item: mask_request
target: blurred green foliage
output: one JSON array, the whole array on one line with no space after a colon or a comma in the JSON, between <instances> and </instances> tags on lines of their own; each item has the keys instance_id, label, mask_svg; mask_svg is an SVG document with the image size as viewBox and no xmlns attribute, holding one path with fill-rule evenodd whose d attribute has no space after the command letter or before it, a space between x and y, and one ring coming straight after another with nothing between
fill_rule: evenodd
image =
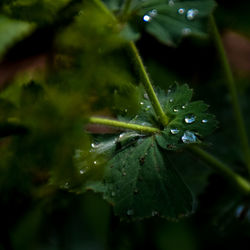
<instances>
[{"instance_id":1,"label":"blurred green foliage","mask_svg":"<svg viewBox=\"0 0 250 250\"><path fill-rule=\"evenodd\" d=\"M132 116L139 111L141 93L139 76L133 68L126 46L127 42L138 39L138 46L154 84L166 90L176 81L190 83L194 89L194 98L203 100L211 105L210 111L216 115L220 122L220 128L207 140L207 149L235 168L240 173L246 176L241 152L230 105L230 99L226 91L215 51L210 39L204 37L186 36L180 41L182 22L178 29L174 26L168 27L165 16L160 22L143 23L143 16L163 2L160 9L167 14L169 1L134 1L130 12L123 16L118 10L124 7L124 1L104 1L117 16L118 22L101 10L94 1L68 0L0 0L0 149L0 209L1 213L0 249L143 249L209 249L213 248L242 249L249 240L250 218L249 200L230 189L226 182L211 171L197 159L181 151L169 153L168 159L181 175L198 199L197 212L192 216L175 223L163 220L157 217L135 222L121 222L113 213L112 206L103 201L101 197L91 192L80 194L86 181L74 159L79 149L89 153L93 139L90 132L93 128L87 126L87 117L93 113L111 117L128 115ZM245 0L237 2L220 0L217 4L215 15L219 26L224 30L233 30L249 37L249 25L248 4ZM249 91L250 74L237 77L237 84L248 130L250 126L248 97ZM211 12L214 6L213 1L206 1L210 7L201 12L206 14L201 23L191 23L199 28L206 28L206 15ZM102 178L104 163L95 169L94 175L90 170L89 178ZM188 5L194 3L200 8L204 7L202 1L179 1L175 3ZM181 43L177 49L165 46L173 40ZM45 56L45 63L39 68L40 62L35 59L41 54ZM34 68L22 66L32 57ZM94 159L86 157L84 166L90 166ZM170 32L172 40L166 38L166 32ZM103 128L97 127L97 132L103 132ZM12 76L5 80L5 73ZM183 17L170 13L178 19ZM164 35L158 30L163 27ZM14 66L18 73L11 71Z\"/></svg>"}]
</instances>

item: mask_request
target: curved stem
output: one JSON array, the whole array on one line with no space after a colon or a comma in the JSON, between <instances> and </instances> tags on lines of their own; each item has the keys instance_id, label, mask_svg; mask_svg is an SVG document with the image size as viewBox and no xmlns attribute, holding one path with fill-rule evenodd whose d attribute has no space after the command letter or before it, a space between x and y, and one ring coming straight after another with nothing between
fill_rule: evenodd
<instances>
[{"instance_id":1,"label":"curved stem","mask_svg":"<svg viewBox=\"0 0 250 250\"><path fill-rule=\"evenodd\" d=\"M250 174L250 152L247 133L246 130L243 117L240 106L238 98L237 91L232 72L225 52L221 39L219 32L214 19L212 15L210 19L211 26L211 30L212 36L214 40L215 45L218 51L220 62L221 60L221 66L222 66L225 73L225 80L227 83L228 87L231 97L232 105L236 122L238 130L238 133L241 141L241 145L244 153L245 161L249 172Z\"/></svg>"},{"instance_id":2,"label":"curved stem","mask_svg":"<svg viewBox=\"0 0 250 250\"><path fill-rule=\"evenodd\" d=\"M134 62L140 73L144 87L147 93L155 112L159 119L162 125L165 126L169 123L169 119L164 112L154 90L150 80L138 51L134 43L130 41L129 45L129 49L134 59Z\"/></svg>"},{"instance_id":3,"label":"curved stem","mask_svg":"<svg viewBox=\"0 0 250 250\"><path fill-rule=\"evenodd\" d=\"M128 129L131 130L138 131L142 133L160 133L161 131L157 128L146 126L130 123L122 122L120 121L103 118L95 117L90 117L89 119L89 123L98 124L115 127L120 128Z\"/></svg>"},{"instance_id":4,"label":"curved stem","mask_svg":"<svg viewBox=\"0 0 250 250\"><path fill-rule=\"evenodd\" d=\"M246 194L250 194L250 183L244 178L232 171L229 166L222 162L212 155L197 146L189 146L188 149L192 152L194 153L200 158L209 164L214 170L218 172L223 176L227 178L231 183L233 185L236 187L241 191Z\"/></svg>"},{"instance_id":5,"label":"curved stem","mask_svg":"<svg viewBox=\"0 0 250 250\"><path fill-rule=\"evenodd\" d=\"M123 11L123 15L126 15L128 13L132 0L125 0Z\"/></svg>"}]
</instances>

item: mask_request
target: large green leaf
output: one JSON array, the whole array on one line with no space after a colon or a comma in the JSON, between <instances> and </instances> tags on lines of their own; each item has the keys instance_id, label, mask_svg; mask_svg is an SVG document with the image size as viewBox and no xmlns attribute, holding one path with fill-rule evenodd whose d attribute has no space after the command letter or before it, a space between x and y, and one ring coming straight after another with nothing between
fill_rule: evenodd
<instances>
[{"instance_id":1,"label":"large green leaf","mask_svg":"<svg viewBox=\"0 0 250 250\"><path fill-rule=\"evenodd\" d=\"M161 150L157 144L154 136L141 139L134 144L117 153L108 164L103 183L98 185L90 185L89 187L96 191L103 192L105 199L114 204L114 209L116 214L123 218L129 217L139 219L157 215L171 219L176 219L182 216L186 216L192 212L194 208L194 202L193 195L184 183L174 168L170 163L163 155Z\"/></svg>"},{"instance_id":2,"label":"large green leaf","mask_svg":"<svg viewBox=\"0 0 250 250\"><path fill-rule=\"evenodd\" d=\"M195 202L192 193L183 181L175 167L171 163L168 157L169 151L179 149L191 143L200 143L203 137L212 132L216 126L216 122L213 116L206 113L207 105L200 101L190 102L192 95L192 91L187 85L177 86L171 89L166 93L158 89L158 96L164 110L170 119L169 125L162 129L157 122L155 114L146 94L140 102L141 108L140 112L132 119L128 117L121 117L120 120L127 121L138 124L157 127L161 128L161 133L150 135L145 135L132 132L127 132L116 135L109 135L108 138L99 138L93 143L89 154L85 152L76 156L77 165L81 174L86 176L84 185L84 189L91 189L97 192L103 193L103 197L113 205L116 214L123 218L139 219L158 215L170 219L177 219L182 216L186 216L193 212ZM102 165L104 157L110 159L107 163L102 182L92 179L93 173L101 163Z\"/></svg>"}]
</instances>

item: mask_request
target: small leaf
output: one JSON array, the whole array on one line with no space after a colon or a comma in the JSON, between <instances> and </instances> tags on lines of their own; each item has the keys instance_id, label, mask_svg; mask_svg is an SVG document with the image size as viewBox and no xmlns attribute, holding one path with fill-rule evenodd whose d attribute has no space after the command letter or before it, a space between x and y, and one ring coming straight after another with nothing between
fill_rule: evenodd
<instances>
[{"instance_id":1,"label":"small leaf","mask_svg":"<svg viewBox=\"0 0 250 250\"><path fill-rule=\"evenodd\" d=\"M206 36L207 24L208 18L215 6L215 2L212 0L149 0L145 1L141 0L133 0L129 8L130 16L136 15L141 21L145 23L145 27L146 31L155 37L160 41L168 45L175 46L180 42L181 38L191 34ZM116 13L120 14L119 10L123 10L124 4L118 1L115 4L113 0L105 0L105 2L110 9Z\"/></svg>"}]
</instances>

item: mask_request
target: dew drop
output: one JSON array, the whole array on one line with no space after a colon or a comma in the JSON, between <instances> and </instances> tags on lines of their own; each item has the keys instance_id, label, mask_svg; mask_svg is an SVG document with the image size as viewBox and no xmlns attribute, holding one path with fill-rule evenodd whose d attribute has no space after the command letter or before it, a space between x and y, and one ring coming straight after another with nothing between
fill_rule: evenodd
<instances>
[{"instance_id":1,"label":"dew drop","mask_svg":"<svg viewBox=\"0 0 250 250\"><path fill-rule=\"evenodd\" d=\"M182 15L185 13L185 9L184 8L180 8L179 10L178 8L178 12L181 16Z\"/></svg>"},{"instance_id":2,"label":"dew drop","mask_svg":"<svg viewBox=\"0 0 250 250\"><path fill-rule=\"evenodd\" d=\"M112 198L113 197L117 194L113 191L112 193L111 193Z\"/></svg>"},{"instance_id":3,"label":"dew drop","mask_svg":"<svg viewBox=\"0 0 250 250\"><path fill-rule=\"evenodd\" d=\"M149 14L152 18L153 17L156 16L158 12L156 11L158 10L154 9L150 11Z\"/></svg>"},{"instance_id":4,"label":"dew drop","mask_svg":"<svg viewBox=\"0 0 250 250\"><path fill-rule=\"evenodd\" d=\"M129 111L126 109L123 111L126 113Z\"/></svg>"},{"instance_id":5,"label":"dew drop","mask_svg":"<svg viewBox=\"0 0 250 250\"><path fill-rule=\"evenodd\" d=\"M173 110L174 112L178 112L180 111L176 108L174 108Z\"/></svg>"},{"instance_id":6,"label":"dew drop","mask_svg":"<svg viewBox=\"0 0 250 250\"><path fill-rule=\"evenodd\" d=\"M149 98L147 93L145 93L144 96L144 98L148 100Z\"/></svg>"},{"instance_id":7,"label":"dew drop","mask_svg":"<svg viewBox=\"0 0 250 250\"><path fill-rule=\"evenodd\" d=\"M152 216L157 216L158 214L158 212L156 211L152 211Z\"/></svg>"},{"instance_id":8,"label":"dew drop","mask_svg":"<svg viewBox=\"0 0 250 250\"><path fill-rule=\"evenodd\" d=\"M207 123L209 121L207 119L203 119L202 122L203 123Z\"/></svg>"},{"instance_id":9,"label":"dew drop","mask_svg":"<svg viewBox=\"0 0 250 250\"><path fill-rule=\"evenodd\" d=\"M183 143L184 143L188 144L197 142L197 138L195 134L194 133L190 131L186 131L182 137L181 140L182 138Z\"/></svg>"},{"instance_id":10,"label":"dew drop","mask_svg":"<svg viewBox=\"0 0 250 250\"><path fill-rule=\"evenodd\" d=\"M184 105L183 104L182 109L185 109L187 107Z\"/></svg>"},{"instance_id":11,"label":"dew drop","mask_svg":"<svg viewBox=\"0 0 250 250\"><path fill-rule=\"evenodd\" d=\"M84 170L80 170L80 173L81 175L85 173L85 171Z\"/></svg>"},{"instance_id":12,"label":"dew drop","mask_svg":"<svg viewBox=\"0 0 250 250\"><path fill-rule=\"evenodd\" d=\"M125 172L123 172L122 175L125 176L128 174Z\"/></svg>"},{"instance_id":13,"label":"dew drop","mask_svg":"<svg viewBox=\"0 0 250 250\"><path fill-rule=\"evenodd\" d=\"M174 0L169 0L168 4L170 5L168 6L174 6Z\"/></svg>"},{"instance_id":14,"label":"dew drop","mask_svg":"<svg viewBox=\"0 0 250 250\"><path fill-rule=\"evenodd\" d=\"M182 34L185 35L189 35L191 33L191 29L189 28L183 28L182 30Z\"/></svg>"},{"instance_id":15,"label":"dew drop","mask_svg":"<svg viewBox=\"0 0 250 250\"><path fill-rule=\"evenodd\" d=\"M70 183L66 182L63 187L66 189L70 188L69 187L69 184Z\"/></svg>"},{"instance_id":16,"label":"dew drop","mask_svg":"<svg viewBox=\"0 0 250 250\"><path fill-rule=\"evenodd\" d=\"M172 97L169 101L171 104L173 101Z\"/></svg>"},{"instance_id":17,"label":"dew drop","mask_svg":"<svg viewBox=\"0 0 250 250\"><path fill-rule=\"evenodd\" d=\"M170 93L173 91L170 89L169 88L167 92Z\"/></svg>"},{"instance_id":18,"label":"dew drop","mask_svg":"<svg viewBox=\"0 0 250 250\"><path fill-rule=\"evenodd\" d=\"M146 111L150 110L151 106L149 105L145 108L145 112Z\"/></svg>"},{"instance_id":19,"label":"dew drop","mask_svg":"<svg viewBox=\"0 0 250 250\"><path fill-rule=\"evenodd\" d=\"M186 19L187 18L189 20L193 20L198 13L198 10L196 9L191 9L187 11Z\"/></svg>"},{"instance_id":20,"label":"dew drop","mask_svg":"<svg viewBox=\"0 0 250 250\"><path fill-rule=\"evenodd\" d=\"M174 135L179 133L179 131L176 127L175 129L171 129L170 131L172 135L173 134Z\"/></svg>"},{"instance_id":21,"label":"dew drop","mask_svg":"<svg viewBox=\"0 0 250 250\"><path fill-rule=\"evenodd\" d=\"M140 102L140 105L144 105L144 102Z\"/></svg>"},{"instance_id":22,"label":"dew drop","mask_svg":"<svg viewBox=\"0 0 250 250\"><path fill-rule=\"evenodd\" d=\"M144 15L143 17L143 21L148 22L150 22L152 19L153 18L148 15Z\"/></svg>"},{"instance_id":23,"label":"dew drop","mask_svg":"<svg viewBox=\"0 0 250 250\"><path fill-rule=\"evenodd\" d=\"M195 122L195 116L191 115L192 116L186 116L184 120L185 120L185 123L190 124L194 122Z\"/></svg>"},{"instance_id":24,"label":"dew drop","mask_svg":"<svg viewBox=\"0 0 250 250\"><path fill-rule=\"evenodd\" d=\"M98 144L92 143L91 146L93 148L98 148Z\"/></svg>"},{"instance_id":25,"label":"dew drop","mask_svg":"<svg viewBox=\"0 0 250 250\"><path fill-rule=\"evenodd\" d=\"M131 209L130 208L127 212L127 215L132 216L130 215L134 215L134 211Z\"/></svg>"},{"instance_id":26,"label":"dew drop","mask_svg":"<svg viewBox=\"0 0 250 250\"><path fill-rule=\"evenodd\" d=\"M97 163L97 161L94 161L93 164L96 165Z\"/></svg>"}]
</instances>

